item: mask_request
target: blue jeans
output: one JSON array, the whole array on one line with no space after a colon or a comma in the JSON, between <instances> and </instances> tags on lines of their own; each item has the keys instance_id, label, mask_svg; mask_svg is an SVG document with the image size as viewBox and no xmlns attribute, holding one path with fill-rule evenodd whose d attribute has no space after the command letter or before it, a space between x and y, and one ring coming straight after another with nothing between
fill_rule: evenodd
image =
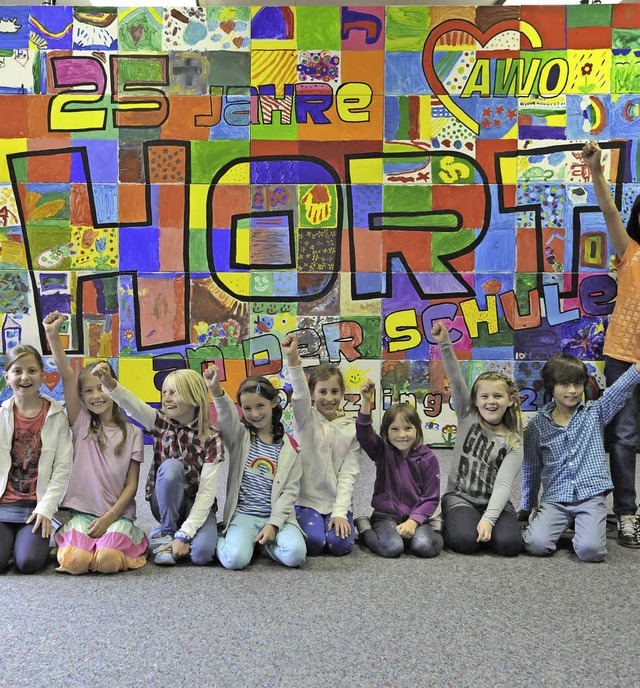
<instances>
[{"instance_id":1,"label":"blue jeans","mask_svg":"<svg viewBox=\"0 0 640 688\"><path fill-rule=\"evenodd\" d=\"M603 561L607 553L606 542L606 520L607 512L604 496L596 496L589 499L573 503L542 502L540 509L523 534L526 551L533 555L540 556L550 555L555 552L558 539L574 520L575 535L572 542L575 553L581 561L596 562Z\"/></svg>"},{"instance_id":2,"label":"blue jeans","mask_svg":"<svg viewBox=\"0 0 640 688\"><path fill-rule=\"evenodd\" d=\"M312 556L321 554L326 548L331 555L342 556L350 553L353 549L355 533L352 512L348 512L346 517L351 528L351 534L343 539L337 535L334 528L328 530L328 525L331 518L331 514L324 515L309 507L296 506L295 511L298 522L306 537L307 553Z\"/></svg>"},{"instance_id":3,"label":"blue jeans","mask_svg":"<svg viewBox=\"0 0 640 688\"><path fill-rule=\"evenodd\" d=\"M188 516L192 506L193 502L186 497L184 487L184 468L182 462L176 459L168 459L160 464L156 474L155 488L150 501L151 512L160 524L163 534L173 535ZM190 555L192 563L199 565L210 564L214 559L218 537L216 516L216 512L212 510L203 524L196 533L190 545Z\"/></svg>"},{"instance_id":4,"label":"blue jeans","mask_svg":"<svg viewBox=\"0 0 640 688\"><path fill-rule=\"evenodd\" d=\"M443 540L441 535L433 530L427 522L417 526L414 536L410 539L403 539L396 530L396 526L404 520L395 520L388 516L381 515L374 512L371 518L371 529L364 531L360 536L366 546L377 555L391 558L400 556L407 549L416 556L424 558L430 558L439 554L443 547Z\"/></svg>"},{"instance_id":5,"label":"blue jeans","mask_svg":"<svg viewBox=\"0 0 640 688\"><path fill-rule=\"evenodd\" d=\"M233 515L226 533L218 539L217 552L218 559L225 568L237 570L245 568L250 562L256 545L255 538L262 529L268 522L268 517L258 517L240 513L236 511ZM275 542L265 545L265 550L272 559L288 567L298 567L304 563L306 556L306 548L304 537L301 532L296 526L286 522L282 528L278 530Z\"/></svg>"},{"instance_id":6,"label":"blue jeans","mask_svg":"<svg viewBox=\"0 0 640 688\"><path fill-rule=\"evenodd\" d=\"M635 480L638 418L640 414L640 385L638 385L624 406L607 426L605 430L605 442L606 448L609 453L610 469L614 486L613 497L613 510L617 516L635 514L637 509L635 485ZM633 363L622 361L609 357L605 357L605 375L607 386L611 386Z\"/></svg>"}]
</instances>

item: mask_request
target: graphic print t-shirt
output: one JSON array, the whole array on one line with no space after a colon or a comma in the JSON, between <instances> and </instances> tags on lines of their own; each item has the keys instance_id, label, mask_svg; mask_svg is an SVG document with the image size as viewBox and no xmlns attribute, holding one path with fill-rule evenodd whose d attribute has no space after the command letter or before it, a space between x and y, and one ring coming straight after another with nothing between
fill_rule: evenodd
<instances>
[{"instance_id":1,"label":"graphic print t-shirt","mask_svg":"<svg viewBox=\"0 0 640 688\"><path fill-rule=\"evenodd\" d=\"M34 417L27 417L20 414L14 406L14 430L11 453L11 466L8 477L6 489L0 501L4 503L20 501L36 501L36 487L38 475L38 465L42 446L41 433L50 406L49 402L43 401L42 408L38 415Z\"/></svg>"},{"instance_id":2,"label":"graphic print t-shirt","mask_svg":"<svg viewBox=\"0 0 640 688\"><path fill-rule=\"evenodd\" d=\"M239 492L237 509L240 513L260 517L269 517L271 513L271 497L273 482L276 473L281 444L268 444L257 438L251 443L249 453L245 465Z\"/></svg>"}]
</instances>

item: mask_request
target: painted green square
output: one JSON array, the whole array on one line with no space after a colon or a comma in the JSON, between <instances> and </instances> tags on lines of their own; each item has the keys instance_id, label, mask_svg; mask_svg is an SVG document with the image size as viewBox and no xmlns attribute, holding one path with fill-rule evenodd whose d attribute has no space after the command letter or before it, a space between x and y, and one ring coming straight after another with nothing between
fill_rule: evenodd
<instances>
[{"instance_id":1,"label":"painted green square","mask_svg":"<svg viewBox=\"0 0 640 688\"><path fill-rule=\"evenodd\" d=\"M383 210L390 213L397 212L423 212L431 210L431 188L420 185L401 186L395 185L384 185L383 190Z\"/></svg>"},{"instance_id":2,"label":"painted green square","mask_svg":"<svg viewBox=\"0 0 640 688\"><path fill-rule=\"evenodd\" d=\"M498 317L498 332L489 335L487 322L478 322L478 337L473 340L473 347L498 347L513 346L514 340L513 331L504 317ZM484 361L483 366L484 369Z\"/></svg>"},{"instance_id":3,"label":"painted green square","mask_svg":"<svg viewBox=\"0 0 640 688\"><path fill-rule=\"evenodd\" d=\"M119 92L124 94L127 89L125 88L127 84L134 84L147 83L160 85L164 81L165 77L163 67L163 61L159 55L156 59L140 59L138 55L129 57L121 55L118 58L118 84Z\"/></svg>"},{"instance_id":4,"label":"painted green square","mask_svg":"<svg viewBox=\"0 0 640 688\"><path fill-rule=\"evenodd\" d=\"M252 297L259 297L274 296L274 286L273 273L262 271L252 271L250 275L250 292Z\"/></svg>"},{"instance_id":5,"label":"painted green square","mask_svg":"<svg viewBox=\"0 0 640 688\"><path fill-rule=\"evenodd\" d=\"M63 257L51 255L51 251L56 251L58 246L65 247L71 242L71 228L44 227L40 226L28 229L27 232L29 243L29 251L34 265L39 269L47 269L37 262L37 258L41 253L46 252L45 256L56 260L60 257L60 262L48 269L52 269L59 271L70 270L72 265L70 256Z\"/></svg>"},{"instance_id":6,"label":"painted green square","mask_svg":"<svg viewBox=\"0 0 640 688\"><path fill-rule=\"evenodd\" d=\"M611 72L611 94L638 93L638 83L640 83L640 67L637 62L636 51L631 50L621 53L617 53L613 62Z\"/></svg>"},{"instance_id":7,"label":"painted green square","mask_svg":"<svg viewBox=\"0 0 640 688\"><path fill-rule=\"evenodd\" d=\"M434 156L431 161L432 167L432 177L434 183L441 182L449 184L474 184L476 180L475 177L475 169L467 158L453 154L452 155L438 156Z\"/></svg>"},{"instance_id":8,"label":"painted green square","mask_svg":"<svg viewBox=\"0 0 640 688\"><path fill-rule=\"evenodd\" d=\"M27 227L50 227L69 228L70 224L71 211L70 204L71 185L66 183L62 189L60 184L28 184L27 193L33 192L38 195L37 201L30 214L31 219L27 219Z\"/></svg>"},{"instance_id":9,"label":"painted green square","mask_svg":"<svg viewBox=\"0 0 640 688\"><path fill-rule=\"evenodd\" d=\"M296 13L296 30L298 49L303 50L341 50L341 8L337 6L298 6Z\"/></svg>"},{"instance_id":10,"label":"painted green square","mask_svg":"<svg viewBox=\"0 0 640 688\"><path fill-rule=\"evenodd\" d=\"M191 272L209 272L209 267L207 259L207 230L203 229L192 229L189 233L189 268Z\"/></svg>"},{"instance_id":11,"label":"painted green square","mask_svg":"<svg viewBox=\"0 0 640 688\"><path fill-rule=\"evenodd\" d=\"M424 46L425 38L429 34L430 24L430 8L426 6L387 6L386 11L386 51L405 52L422 51Z\"/></svg>"},{"instance_id":12,"label":"painted green square","mask_svg":"<svg viewBox=\"0 0 640 688\"><path fill-rule=\"evenodd\" d=\"M14 175L17 182L27 182L28 172L28 158L24 157L18 158L13 158L12 163L9 167L10 169L13 168Z\"/></svg>"},{"instance_id":13,"label":"painted green square","mask_svg":"<svg viewBox=\"0 0 640 688\"><path fill-rule=\"evenodd\" d=\"M607 4L596 4L594 5L583 5L567 6L567 29L597 26L611 26L612 18L612 6Z\"/></svg>"},{"instance_id":14,"label":"painted green square","mask_svg":"<svg viewBox=\"0 0 640 688\"><path fill-rule=\"evenodd\" d=\"M516 295L516 299L519 312L522 316L530 315L529 292L537 289L537 275L533 273L516 273L515 276L514 290Z\"/></svg>"},{"instance_id":15,"label":"painted green square","mask_svg":"<svg viewBox=\"0 0 640 688\"><path fill-rule=\"evenodd\" d=\"M432 258L432 272L446 272L451 270L441 262L440 256L451 254L470 246L475 239L475 231L472 229L463 229L455 233L447 232L433 232L431 236L432 238L432 248L431 252Z\"/></svg>"},{"instance_id":16,"label":"painted green square","mask_svg":"<svg viewBox=\"0 0 640 688\"><path fill-rule=\"evenodd\" d=\"M209 184L217 172L226 164L238 158L248 157L250 153L250 141L235 140L233 141L191 141L192 159L191 163L192 175L192 183Z\"/></svg>"},{"instance_id":17,"label":"painted green square","mask_svg":"<svg viewBox=\"0 0 640 688\"><path fill-rule=\"evenodd\" d=\"M355 321L361 326L362 332L363 342L356 347L363 359L369 359L376 360L381 358L381 316L350 316L348 317L340 317L341 321Z\"/></svg>"},{"instance_id":18,"label":"painted green square","mask_svg":"<svg viewBox=\"0 0 640 688\"><path fill-rule=\"evenodd\" d=\"M628 49L637 50L640 45L640 30L636 29L613 29L612 34L612 49Z\"/></svg>"},{"instance_id":19,"label":"painted green square","mask_svg":"<svg viewBox=\"0 0 640 688\"><path fill-rule=\"evenodd\" d=\"M118 17L118 52L160 52L162 48L162 13L154 8L139 7L131 10L124 17L122 12Z\"/></svg>"},{"instance_id":20,"label":"painted green square","mask_svg":"<svg viewBox=\"0 0 640 688\"><path fill-rule=\"evenodd\" d=\"M210 66L209 83L212 86L233 86L238 87L242 86L249 87L251 82L251 54L247 52L213 51L207 54Z\"/></svg>"},{"instance_id":21,"label":"painted green square","mask_svg":"<svg viewBox=\"0 0 640 688\"><path fill-rule=\"evenodd\" d=\"M529 77L534 82L530 95L535 96L539 96L540 74L548 71L544 68L550 61L555 59L559 63L568 63L567 50L545 50L527 51L521 50L520 57L523 61L520 67L521 71L519 76L523 84L528 83ZM567 86L565 81L564 87L560 90L559 85L556 89L556 83L551 81L551 75L544 85L546 89L550 89L559 90L563 94ZM532 66L532 60L536 60L536 66ZM548 97L548 92L543 95ZM558 68L554 68L554 74ZM538 60L541 60L538 67ZM533 73L530 72L534 69Z\"/></svg>"}]
</instances>

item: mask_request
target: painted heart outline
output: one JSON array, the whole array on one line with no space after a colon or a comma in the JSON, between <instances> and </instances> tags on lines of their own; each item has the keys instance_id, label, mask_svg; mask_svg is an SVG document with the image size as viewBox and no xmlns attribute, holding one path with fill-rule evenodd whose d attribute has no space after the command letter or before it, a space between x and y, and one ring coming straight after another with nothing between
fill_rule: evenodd
<instances>
[{"instance_id":1,"label":"painted heart outline","mask_svg":"<svg viewBox=\"0 0 640 688\"><path fill-rule=\"evenodd\" d=\"M536 28L527 22L516 19L505 20L497 23L485 31L481 31L476 25L466 20L454 19L444 22L431 31L425 42L422 58L422 67L427 83L446 109L457 119L478 136L480 128L479 124L461 107L454 101L437 74L434 65L434 54L438 40L448 33L454 31L467 33L474 39L480 47L484 47L499 34L509 31L515 31L526 37L532 49L542 47L542 40Z\"/></svg>"}]
</instances>

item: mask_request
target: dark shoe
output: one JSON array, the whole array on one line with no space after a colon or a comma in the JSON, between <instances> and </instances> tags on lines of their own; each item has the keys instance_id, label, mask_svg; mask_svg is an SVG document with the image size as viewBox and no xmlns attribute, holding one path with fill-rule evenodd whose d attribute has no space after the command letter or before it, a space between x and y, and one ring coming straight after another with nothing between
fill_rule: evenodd
<instances>
[{"instance_id":1,"label":"dark shoe","mask_svg":"<svg viewBox=\"0 0 640 688\"><path fill-rule=\"evenodd\" d=\"M640 518L636 515L623 515L618 518L618 541L621 546L632 548L640 548Z\"/></svg>"}]
</instances>

